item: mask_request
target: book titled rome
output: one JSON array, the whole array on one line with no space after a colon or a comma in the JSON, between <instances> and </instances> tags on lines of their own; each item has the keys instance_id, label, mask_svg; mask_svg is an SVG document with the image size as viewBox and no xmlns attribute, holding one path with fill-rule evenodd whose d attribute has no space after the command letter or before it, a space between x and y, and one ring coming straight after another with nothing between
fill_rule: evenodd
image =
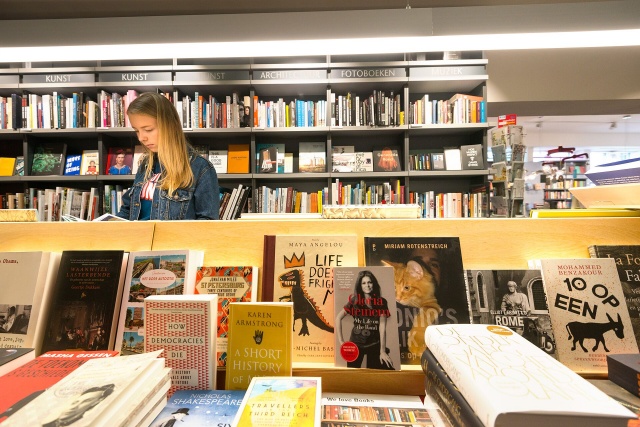
<instances>
[{"instance_id":1,"label":"book titled rome","mask_svg":"<svg viewBox=\"0 0 640 427\"><path fill-rule=\"evenodd\" d=\"M587 258L585 259L541 259L540 265L548 302L552 326L555 338L558 360L576 372L583 374L607 374L606 356L610 354L633 353L639 351L614 259L608 258Z\"/></svg>"},{"instance_id":2,"label":"book titled rome","mask_svg":"<svg viewBox=\"0 0 640 427\"><path fill-rule=\"evenodd\" d=\"M177 390L186 390L215 389L216 379L215 351L217 314L217 295L212 295L153 295L145 298L144 303L146 316L145 335L145 352L164 350L161 356L165 358L167 366L171 368L171 387L169 391L169 396Z\"/></svg>"},{"instance_id":3,"label":"book titled rome","mask_svg":"<svg viewBox=\"0 0 640 427\"><path fill-rule=\"evenodd\" d=\"M114 344L127 260L127 254L120 250L78 250L78 251L62 251L58 271L51 296L42 348L42 352L57 350L114 350Z\"/></svg>"},{"instance_id":4,"label":"book titled rome","mask_svg":"<svg viewBox=\"0 0 640 427\"><path fill-rule=\"evenodd\" d=\"M394 269L400 350L402 364L419 365L424 347L424 332L427 326L431 324L470 323L469 305L464 275L460 241L459 237L396 237L364 237L365 259L365 266L391 265Z\"/></svg>"},{"instance_id":5,"label":"book titled rome","mask_svg":"<svg viewBox=\"0 0 640 427\"><path fill-rule=\"evenodd\" d=\"M289 302L231 302L229 306L229 314L228 319L229 325L225 389L230 390L246 390L253 378L263 376L292 376L292 368L293 304Z\"/></svg>"}]
</instances>

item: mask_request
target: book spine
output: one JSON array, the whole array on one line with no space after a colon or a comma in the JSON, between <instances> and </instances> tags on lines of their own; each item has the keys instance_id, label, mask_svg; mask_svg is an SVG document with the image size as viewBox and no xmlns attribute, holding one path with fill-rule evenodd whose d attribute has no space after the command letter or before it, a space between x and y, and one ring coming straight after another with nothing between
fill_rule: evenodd
<instances>
[{"instance_id":1,"label":"book spine","mask_svg":"<svg viewBox=\"0 0 640 427\"><path fill-rule=\"evenodd\" d=\"M451 416L454 425L468 427L483 427L483 424L468 403L462 394L446 373L433 354L429 349L425 349L422 355L421 360L422 368L426 376L425 383L425 388L428 395L435 399L443 410L447 409L447 414Z\"/></svg>"}]
</instances>

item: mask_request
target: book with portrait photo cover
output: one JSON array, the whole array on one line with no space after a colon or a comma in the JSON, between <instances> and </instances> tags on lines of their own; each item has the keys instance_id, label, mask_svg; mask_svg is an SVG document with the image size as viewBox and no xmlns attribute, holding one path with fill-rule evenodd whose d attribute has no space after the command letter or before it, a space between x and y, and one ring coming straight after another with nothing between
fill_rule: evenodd
<instances>
[{"instance_id":1,"label":"book with portrait photo cover","mask_svg":"<svg viewBox=\"0 0 640 427\"><path fill-rule=\"evenodd\" d=\"M133 150L129 147L110 147L108 151L107 160L105 170L105 175L129 175L133 173L133 169L134 155Z\"/></svg>"}]
</instances>

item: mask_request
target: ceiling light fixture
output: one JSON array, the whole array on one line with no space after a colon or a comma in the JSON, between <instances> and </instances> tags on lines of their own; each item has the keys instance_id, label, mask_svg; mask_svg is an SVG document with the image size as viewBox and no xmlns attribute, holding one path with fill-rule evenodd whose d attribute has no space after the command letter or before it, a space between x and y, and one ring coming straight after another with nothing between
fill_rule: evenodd
<instances>
[{"instance_id":1,"label":"ceiling light fixture","mask_svg":"<svg viewBox=\"0 0 640 427\"><path fill-rule=\"evenodd\" d=\"M624 119L630 119L631 117L631 115L627 115L629 114L625 115L621 118Z\"/></svg>"}]
</instances>

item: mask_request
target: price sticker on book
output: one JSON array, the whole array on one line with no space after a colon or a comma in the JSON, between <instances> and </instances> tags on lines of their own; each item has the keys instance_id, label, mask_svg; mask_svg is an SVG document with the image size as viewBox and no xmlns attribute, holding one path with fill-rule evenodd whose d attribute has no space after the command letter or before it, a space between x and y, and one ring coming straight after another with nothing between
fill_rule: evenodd
<instances>
[{"instance_id":1,"label":"price sticker on book","mask_svg":"<svg viewBox=\"0 0 640 427\"><path fill-rule=\"evenodd\" d=\"M353 362L358 358L359 354L359 350L356 344L350 341L347 341L341 345L340 351L342 358L348 362Z\"/></svg>"}]
</instances>

